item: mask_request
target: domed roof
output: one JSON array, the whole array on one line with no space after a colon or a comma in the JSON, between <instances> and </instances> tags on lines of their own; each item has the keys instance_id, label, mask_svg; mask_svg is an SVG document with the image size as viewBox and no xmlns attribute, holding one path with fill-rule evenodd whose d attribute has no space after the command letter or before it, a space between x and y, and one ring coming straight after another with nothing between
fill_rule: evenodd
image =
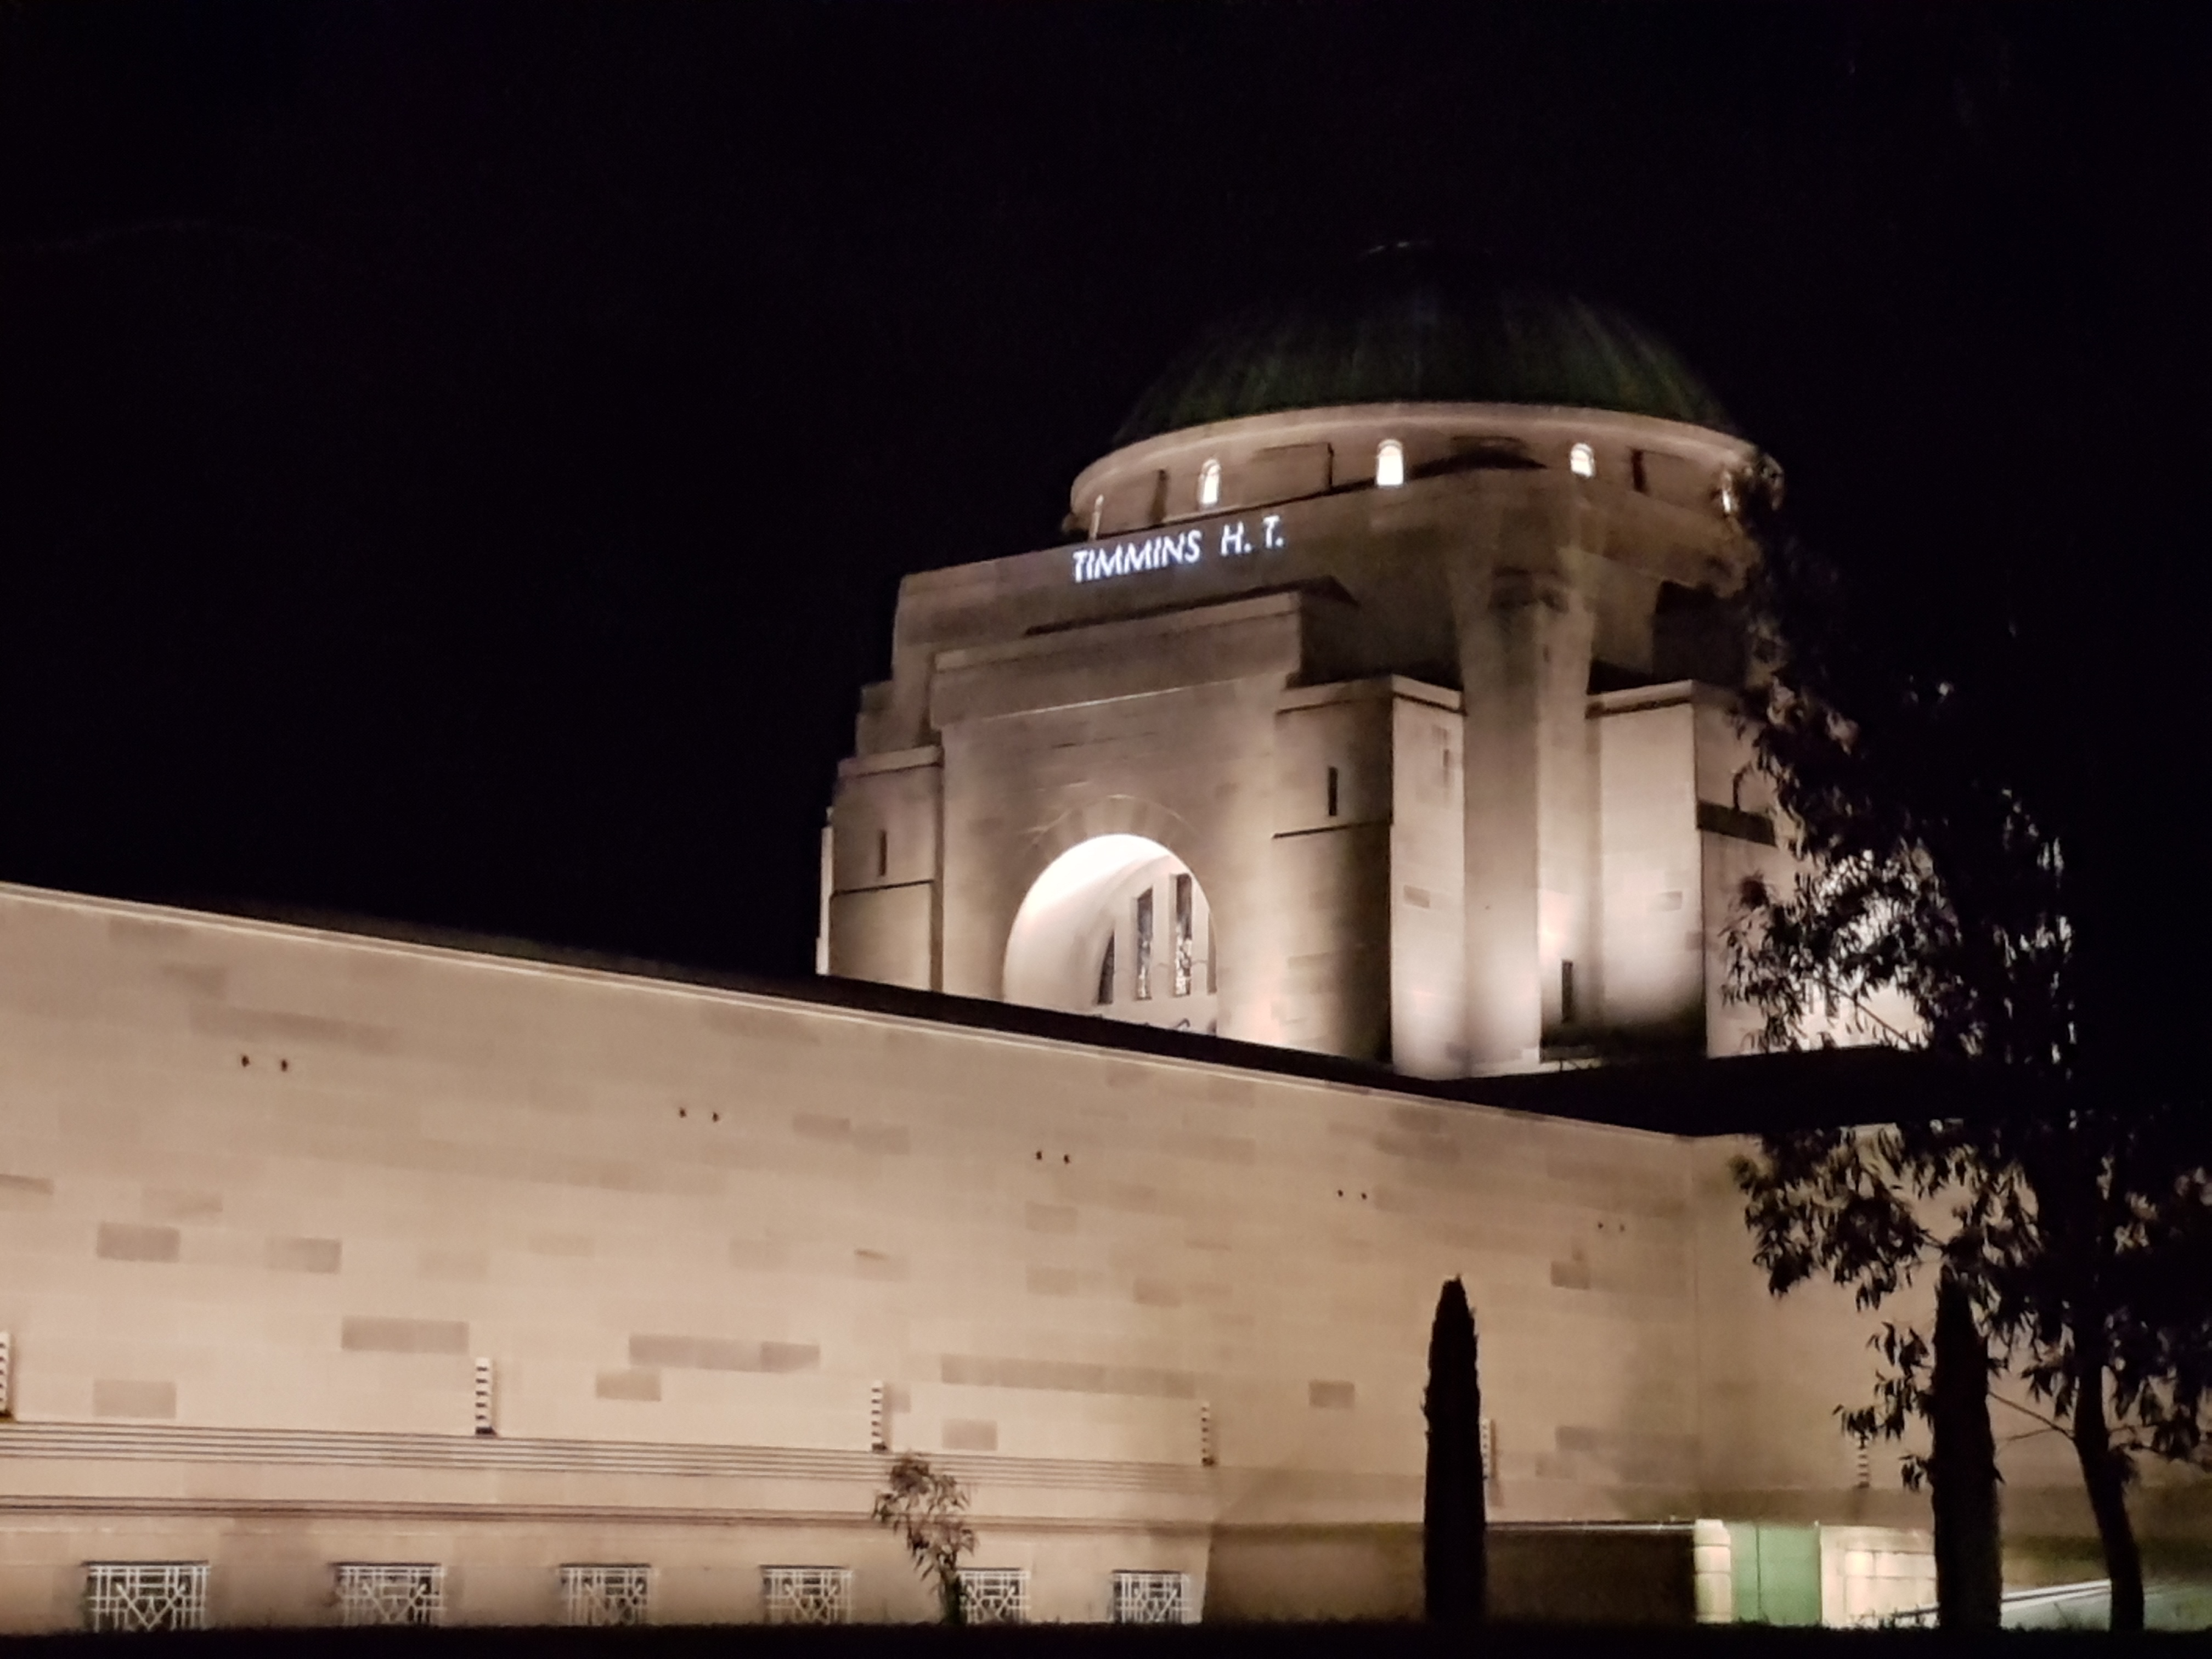
<instances>
[{"instance_id":1,"label":"domed roof","mask_svg":"<svg viewBox=\"0 0 2212 1659\"><path fill-rule=\"evenodd\" d=\"M1366 253L1334 282L1297 298L1260 307L1212 330L1144 394L1115 437L1115 447L1199 424L1283 410L1393 402L1501 403L1588 408L1662 417L1734 434L1725 411L1670 348L1625 317L1571 298L1503 289L1481 282L1425 246L1399 244Z\"/></svg>"}]
</instances>

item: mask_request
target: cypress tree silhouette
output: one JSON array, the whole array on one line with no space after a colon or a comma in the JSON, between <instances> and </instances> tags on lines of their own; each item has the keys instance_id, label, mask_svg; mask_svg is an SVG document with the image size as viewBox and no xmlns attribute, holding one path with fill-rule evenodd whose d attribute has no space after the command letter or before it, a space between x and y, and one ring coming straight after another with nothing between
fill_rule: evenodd
<instances>
[{"instance_id":1,"label":"cypress tree silhouette","mask_svg":"<svg viewBox=\"0 0 2212 1659\"><path fill-rule=\"evenodd\" d=\"M1443 1285L1433 1322L1429 1352L1429 1376L1424 1407L1429 1429L1424 1513L1424 1565L1426 1613L1430 1621L1448 1626L1469 1626L1483 1619L1486 1601L1486 1524L1480 1441L1480 1410L1475 1325L1463 1285L1455 1277Z\"/></svg>"},{"instance_id":2,"label":"cypress tree silhouette","mask_svg":"<svg viewBox=\"0 0 2212 1659\"><path fill-rule=\"evenodd\" d=\"M1947 1270L1938 1285L1929 1412L1933 1441L1928 1463L1935 1534L1939 1624L1945 1629L1995 1629L2000 1626L2002 1593L1999 1510L1994 1441L1989 1412L1988 1350L1966 1284Z\"/></svg>"}]
</instances>

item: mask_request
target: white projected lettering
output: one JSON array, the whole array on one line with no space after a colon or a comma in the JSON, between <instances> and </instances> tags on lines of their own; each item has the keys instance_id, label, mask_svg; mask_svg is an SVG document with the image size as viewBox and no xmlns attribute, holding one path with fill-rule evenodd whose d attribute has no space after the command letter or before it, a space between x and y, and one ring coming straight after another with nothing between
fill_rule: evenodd
<instances>
[{"instance_id":1,"label":"white projected lettering","mask_svg":"<svg viewBox=\"0 0 2212 1659\"><path fill-rule=\"evenodd\" d=\"M1080 546L1072 550L1073 580L1082 583L1200 562L1206 555L1207 532L1194 527L1173 535L1159 535L1115 543ZM1267 514L1259 518L1256 536L1249 520L1231 521L1215 527L1213 551L1218 558L1239 558L1258 551L1281 550L1288 545L1281 514Z\"/></svg>"},{"instance_id":2,"label":"white projected lettering","mask_svg":"<svg viewBox=\"0 0 2212 1659\"><path fill-rule=\"evenodd\" d=\"M1194 528L1174 536L1158 536L1107 545L1081 547L1074 550L1074 580L1082 582L1164 568L1171 563L1194 564L1204 556L1201 532Z\"/></svg>"}]
</instances>

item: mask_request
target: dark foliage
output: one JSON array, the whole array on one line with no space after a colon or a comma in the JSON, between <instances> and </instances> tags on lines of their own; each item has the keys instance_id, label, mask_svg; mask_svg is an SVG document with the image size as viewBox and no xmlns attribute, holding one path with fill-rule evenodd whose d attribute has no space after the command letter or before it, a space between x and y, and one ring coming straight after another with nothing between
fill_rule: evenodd
<instances>
[{"instance_id":1,"label":"dark foliage","mask_svg":"<svg viewBox=\"0 0 2212 1659\"><path fill-rule=\"evenodd\" d=\"M1433 1320L1429 1353L1429 1379L1424 1405L1428 1436L1424 1507L1424 1573L1426 1614L1432 1623L1460 1626L1481 1621L1486 1605L1486 1518L1480 1443L1480 1406L1476 1328L1462 1282L1455 1277L1443 1285Z\"/></svg>"},{"instance_id":2,"label":"dark foliage","mask_svg":"<svg viewBox=\"0 0 2212 1659\"><path fill-rule=\"evenodd\" d=\"M877 1496L872 1518L898 1533L918 1574L932 1581L945 1622L957 1626L965 1622L965 1601L958 1566L962 1557L974 1550L976 1536L964 1517L969 1498L953 1475L933 1468L926 1457L907 1453L896 1459L888 1474L886 1488Z\"/></svg>"},{"instance_id":3,"label":"dark foliage","mask_svg":"<svg viewBox=\"0 0 2212 1659\"><path fill-rule=\"evenodd\" d=\"M2130 1022L2108 826L2097 810L2098 751L2049 711L2051 665L2022 647L2017 624L1979 634L1965 620L1941 654L1913 644L1895 616L1869 608L1778 523L1763 497L1750 505L1769 555L1758 591L1762 674L1751 697L1760 764L1796 826L1794 881L1747 883L1730 931L1731 992L1762 1012L1766 1048L1856 1038L1923 1047L2006 1072L2019 1081L2014 1106L1963 1120L1772 1134L1737 1170L1759 1260L1777 1294L1817 1275L1856 1287L1861 1307L1877 1309L1937 1261L1954 1277L2028 1399L2011 1409L2072 1439L2113 1580L2114 1627L2141 1624L2141 1565L2124 1497L2139 1454L2203 1462L2207 1383L2212 1383L2212 1182L2202 1103L2144 1060L2165 1035ZM1849 1431L1896 1435L1929 1410L1929 1342L1909 1324L1890 1323L1875 1343L1887 1364L1872 1407L1844 1414Z\"/></svg>"}]
</instances>

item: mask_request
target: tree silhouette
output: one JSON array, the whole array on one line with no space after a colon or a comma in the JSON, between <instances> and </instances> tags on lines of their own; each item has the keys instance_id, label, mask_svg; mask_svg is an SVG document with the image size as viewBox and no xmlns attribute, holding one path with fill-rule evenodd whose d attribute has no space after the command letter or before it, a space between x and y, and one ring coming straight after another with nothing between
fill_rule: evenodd
<instances>
[{"instance_id":1,"label":"tree silhouette","mask_svg":"<svg viewBox=\"0 0 2212 1659\"><path fill-rule=\"evenodd\" d=\"M1426 1614L1431 1622L1460 1626L1480 1622L1486 1607L1486 1523L1480 1438L1480 1412L1476 1328L1462 1283L1455 1277L1443 1284L1434 1316L1429 1350L1429 1378L1424 1404L1428 1437L1424 1509L1424 1567Z\"/></svg>"},{"instance_id":2,"label":"tree silhouette","mask_svg":"<svg viewBox=\"0 0 2212 1659\"><path fill-rule=\"evenodd\" d=\"M2000 1626L2002 1607L2002 1553L1995 1441L1990 1419L1988 1351L1966 1281L1947 1271L1938 1284L1929 1411L1933 1444L1927 1462L1932 1499L1940 1625L1946 1629L1995 1629Z\"/></svg>"},{"instance_id":3,"label":"tree silhouette","mask_svg":"<svg viewBox=\"0 0 2212 1659\"><path fill-rule=\"evenodd\" d=\"M1767 555L1753 592L1760 671L1748 700L1759 764L1793 824L1794 878L1747 880L1728 932L1730 994L1761 1012L1759 1047L1784 1049L1843 1035L1960 1056L2008 1079L2003 1104L1948 1121L1771 1133L1735 1166L1759 1261L1778 1295L1818 1274L1854 1287L1861 1308L1877 1309L1926 1269L1956 1285L1953 1318L1974 1318L2029 1397L2007 1406L2071 1441L2106 1559L2115 1632L2142 1627L2142 1560L2124 1498L2142 1453L2203 1462L2212 1351L2212 1117L2143 1061L2147 1036L2129 1021L2111 881L2091 869L2074 843L2094 845L2082 755L2034 725L2055 667L2002 635L1984 638L1966 627L1944 661L1900 646L1888 613L1858 607L1834 569L1788 535L1756 489L1745 508ZM1847 1430L1895 1435L1934 1408L1927 1369L1940 1359L1919 1329L1892 1322L1875 1341L1886 1364L1872 1407L1844 1414ZM1971 1407L1945 1419L1954 1447Z\"/></svg>"}]
</instances>

